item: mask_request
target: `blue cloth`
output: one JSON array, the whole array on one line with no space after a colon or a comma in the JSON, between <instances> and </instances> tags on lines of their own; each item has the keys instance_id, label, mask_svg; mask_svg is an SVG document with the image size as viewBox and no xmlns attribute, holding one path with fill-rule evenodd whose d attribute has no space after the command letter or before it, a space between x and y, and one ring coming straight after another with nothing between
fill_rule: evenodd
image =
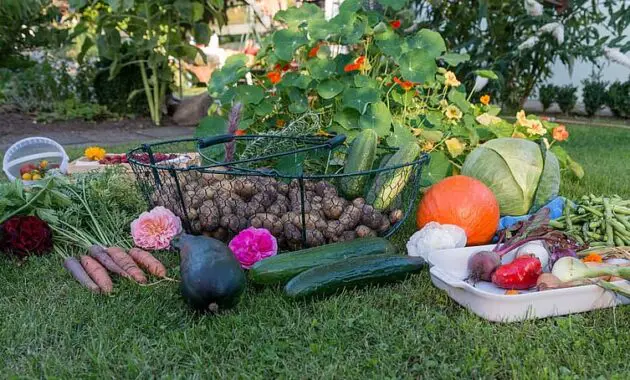
<instances>
[{"instance_id":1,"label":"blue cloth","mask_svg":"<svg viewBox=\"0 0 630 380\"><path fill-rule=\"evenodd\" d=\"M548 208L550 211L550 217L552 220L558 218L562 216L566 198L558 196L546 204L543 208ZM525 215L521 216L505 216L500 218L498 230L501 230L511 226L519 222L520 221L528 219L531 215Z\"/></svg>"}]
</instances>

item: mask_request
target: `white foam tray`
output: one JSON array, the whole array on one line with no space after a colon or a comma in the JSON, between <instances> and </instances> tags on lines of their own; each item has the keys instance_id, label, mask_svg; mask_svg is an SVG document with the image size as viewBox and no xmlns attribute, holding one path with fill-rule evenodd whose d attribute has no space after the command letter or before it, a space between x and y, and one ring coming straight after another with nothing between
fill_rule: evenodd
<instances>
[{"instance_id":1,"label":"white foam tray","mask_svg":"<svg viewBox=\"0 0 630 380\"><path fill-rule=\"evenodd\" d=\"M630 299L605 290L596 285L591 285L543 291L523 291L516 295L505 295L505 290L499 288L488 282L479 282L474 286L465 280L468 275L467 270L467 261L472 254L481 250L491 250L495 245L469 247L430 252L428 259L431 266L430 273L434 285L448 293L449 297L475 314L490 321L499 322L512 322L573 314L630 303ZM615 284L629 288L628 281L620 281Z\"/></svg>"}]
</instances>

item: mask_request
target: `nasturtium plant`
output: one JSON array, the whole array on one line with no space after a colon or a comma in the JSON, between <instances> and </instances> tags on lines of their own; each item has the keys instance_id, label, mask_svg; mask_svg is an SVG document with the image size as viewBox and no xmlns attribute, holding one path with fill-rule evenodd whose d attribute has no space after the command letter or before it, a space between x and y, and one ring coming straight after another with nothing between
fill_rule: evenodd
<instances>
[{"instance_id":1,"label":"nasturtium plant","mask_svg":"<svg viewBox=\"0 0 630 380\"><path fill-rule=\"evenodd\" d=\"M328 21L319 7L307 4L278 12L274 19L285 26L264 39L253 67L248 67L243 56L231 56L224 67L214 73L208 86L209 93L217 102L211 110L212 114L227 115L233 101L243 103L243 119L252 121L243 129L250 134L263 133L285 127L290 120L308 111L317 112L324 124L319 134L324 135L344 133L350 140L363 129L374 129L382 143L395 148L414 139L432 159L427 185L459 171L468 153L485 141L507 135L543 141L539 130L529 134L527 127L513 125L496 116L501 109L489 103L489 98L468 91L454 74L455 66L468 61L468 55L448 51L446 43L439 33L428 29L406 32L409 22L398 18L398 11L409 6L408 0L377 0L382 11L367 10L362 0L344 0L337 15ZM493 80L498 78L492 71L481 69L475 74ZM207 130L209 122L222 123L211 115L204 124ZM249 74L248 85L244 78Z\"/></svg>"}]
</instances>

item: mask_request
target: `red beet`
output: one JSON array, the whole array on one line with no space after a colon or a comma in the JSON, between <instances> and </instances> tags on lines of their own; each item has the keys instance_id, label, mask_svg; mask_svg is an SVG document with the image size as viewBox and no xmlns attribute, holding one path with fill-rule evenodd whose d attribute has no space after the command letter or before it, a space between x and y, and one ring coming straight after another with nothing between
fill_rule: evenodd
<instances>
[{"instance_id":1,"label":"red beet","mask_svg":"<svg viewBox=\"0 0 630 380\"><path fill-rule=\"evenodd\" d=\"M471 256L468 261L468 269L470 274L469 278L472 282L485 281L490 281L493 273L500 265L501 259L498 253L491 251L480 251Z\"/></svg>"},{"instance_id":2,"label":"red beet","mask_svg":"<svg viewBox=\"0 0 630 380\"><path fill-rule=\"evenodd\" d=\"M542 272L542 266L540 260L534 256L524 255L526 256L519 256L510 263L501 266L496 270L492 276L492 282L497 286L504 289L508 289L523 290L531 288L535 286L538 278Z\"/></svg>"}]
</instances>

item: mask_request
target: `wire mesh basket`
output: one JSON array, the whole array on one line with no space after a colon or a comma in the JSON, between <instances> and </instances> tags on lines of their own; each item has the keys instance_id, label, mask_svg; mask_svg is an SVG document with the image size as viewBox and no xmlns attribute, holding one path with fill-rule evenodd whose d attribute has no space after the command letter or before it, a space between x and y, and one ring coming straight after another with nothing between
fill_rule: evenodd
<instances>
[{"instance_id":1,"label":"wire mesh basket","mask_svg":"<svg viewBox=\"0 0 630 380\"><path fill-rule=\"evenodd\" d=\"M294 250L368 236L390 237L399 229L412 210L419 191L422 169L429 159L425 153L415 161L397 165L387 165L388 160L397 149L379 147L376 162L371 170L344 174L344 160L348 148L343 135L332 137L296 137L265 135L222 135L200 139L187 139L143 145L128 152L128 161L137 179L138 184L150 207L161 206L168 208L181 218L185 231L195 234L204 234L227 242L239 232L249 227L266 228L276 237L282 250ZM156 157L171 157L174 152L193 159L159 161ZM346 191L348 180L359 185L359 193L350 194ZM381 200L383 194L387 194L387 203Z\"/></svg>"}]
</instances>

